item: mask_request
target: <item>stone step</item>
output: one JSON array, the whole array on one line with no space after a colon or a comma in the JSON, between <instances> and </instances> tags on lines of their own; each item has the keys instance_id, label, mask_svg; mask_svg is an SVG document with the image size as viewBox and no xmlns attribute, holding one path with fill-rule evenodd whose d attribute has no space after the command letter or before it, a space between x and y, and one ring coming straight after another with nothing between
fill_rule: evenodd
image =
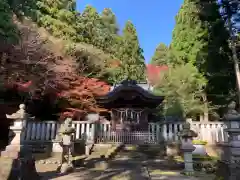
<instances>
[{"instance_id":1,"label":"stone step","mask_svg":"<svg viewBox=\"0 0 240 180\"><path fill-rule=\"evenodd\" d=\"M107 147L109 148L103 147L104 148L94 147L92 152L84 161L85 167L91 167L100 168L98 167L104 168L104 169L108 167L107 162L110 159L114 158L122 146L121 144L117 145L112 145Z\"/></svg>"},{"instance_id":2,"label":"stone step","mask_svg":"<svg viewBox=\"0 0 240 180\"><path fill-rule=\"evenodd\" d=\"M144 155L147 159L163 159L165 156L165 151L163 147L159 145L125 145L124 149L121 151L122 152L115 157L124 156L128 156L130 155L132 159L140 157Z\"/></svg>"}]
</instances>

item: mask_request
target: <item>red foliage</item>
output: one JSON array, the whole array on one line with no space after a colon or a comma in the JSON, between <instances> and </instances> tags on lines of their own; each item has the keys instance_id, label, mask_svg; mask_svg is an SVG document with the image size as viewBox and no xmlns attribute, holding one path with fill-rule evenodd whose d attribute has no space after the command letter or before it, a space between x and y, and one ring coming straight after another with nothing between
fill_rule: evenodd
<instances>
[{"instance_id":1,"label":"red foliage","mask_svg":"<svg viewBox=\"0 0 240 180\"><path fill-rule=\"evenodd\" d=\"M25 83L15 82L5 83L5 87L8 89L15 88L19 91L24 91L24 92L29 90L29 88L32 84L32 81L29 81Z\"/></svg>"},{"instance_id":2,"label":"red foliage","mask_svg":"<svg viewBox=\"0 0 240 180\"><path fill-rule=\"evenodd\" d=\"M20 91L24 91L25 92L29 91L30 86L32 85L32 81L28 81L28 82L22 84L20 83L14 83L17 85L17 89Z\"/></svg>"},{"instance_id":3,"label":"red foliage","mask_svg":"<svg viewBox=\"0 0 240 180\"><path fill-rule=\"evenodd\" d=\"M45 94L51 94L51 101L61 100L58 102L63 102L61 107L62 111L60 115L60 120L67 117L72 117L78 119L80 118L88 112L94 112L107 111L98 107L95 100L95 97L100 96L107 94L110 90L111 86L106 83L95 78L89 78L82 76L77 76L72 75L70 76L65 76L59 79L62 80L56 80L46 83L44 88L44 92L41 92L40 95L41 96ZM168 65L161 66L147 65L146 67L148 82L153 85L158 82L161 74L161 72L168 70ZM7 84L7 88L15 87L18 91L22 91L26 92L30 91L30 87L32 87L32 81L29 81L25 83L20 83L18 82ZM119 65L118 60L114 63L116 67Z\"/></svg>"},{"instance_id":4,"label":"red foliage","mask_svg":"<svg viewBox=\"0 0 240 180\"><path fill-rule=\"evenodd\" d=\"M149 63L146 67L147 75L147 77L149 84L154 85L158 82L160 78L161 72L167 71L168 70L168 66L167 65L157 66L150 64Z\"/></svg>"},{"instance_id":5,"label":"red foliage","mask_svg":"<svg viewBox=\"0 0 240 180\"><path fill-rule=\"evenodd\" d=\"M88 78L81 76L74 76L70 77L66 77L60 81L56 82L51 82L51 86L44 88L44 92L41 92L41 94L36 94L42 96L52 94L51 98L53 102L57 100L63 100L64 103L60 104L62 111L60 114L60 120L64 119L67 117L72 117L78 119L80 118L88 112L95 112L106 111L98 107L95 100L95 97L100 96L107 94L110 90L111 86L106 83L95 78ZM8 88L16 88L17 91L22 92L29 92L33 81L30 81L26 83L13 82L5 85Z\"/></svg>"},{"instance_id":6,"label":"red foliage","mask_svg":"<svg viewBox=\"0 0 240 180\"><path fill-rule=\"evenodd\" d=\"M99 112L105 110L98 107L95 100L95 97L100 96L107 94L110 90L111 86L106 83L95 78L88 78L80 76L76 76L67 79L66 78L64 82L59 82L57 85L58 92L57 92L60 98L62 98L67 99L69 103L68 104L65 108L64 112L62 114L61 119L66 117L67 116L73 117L78 119L86 113L89 112Z\"/></svg>"}]
</instances>

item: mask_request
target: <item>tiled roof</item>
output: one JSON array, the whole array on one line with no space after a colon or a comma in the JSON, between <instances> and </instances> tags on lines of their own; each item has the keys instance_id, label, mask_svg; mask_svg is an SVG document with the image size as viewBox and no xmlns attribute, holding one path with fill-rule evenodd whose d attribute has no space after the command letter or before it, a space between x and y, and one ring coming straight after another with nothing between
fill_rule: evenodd
<instances>
[{"instance_id":1,"label":"tiled roof","mask_svg":"<svg viewBox=\"0 0 240 180\"><path fill-rule=\"evenodd\" d=\"M149 84L147 82L145 83L138 83L137 85L144 89L144 90L151 91L152 91L153 87ZM122 84L117 84L114 86L112 86L110 91L111 91L116 87Z\"/></svg>"}]
</instances>

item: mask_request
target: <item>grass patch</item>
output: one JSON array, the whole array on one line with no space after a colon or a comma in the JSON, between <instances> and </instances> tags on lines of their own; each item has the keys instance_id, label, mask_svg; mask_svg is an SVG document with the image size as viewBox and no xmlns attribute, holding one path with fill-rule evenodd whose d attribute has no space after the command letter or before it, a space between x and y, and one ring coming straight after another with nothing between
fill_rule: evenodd
<instances>
[{"instance_id":1,"label":"grass patch","mask_svg":"<svg viewBox=\"0 0 240 180\"><path fill-rule=\"evenodd\" d=\"M193 155L193 160L204 161L215 161L219 160L219 157L208 156L198 155Z\"/></svg>"},{"instance_id":2,"label":"grass patch","mask_svg":"<svg viewBox=\"0 0 240 180\"><path fill-rule=\"evenodd\" d=\"M221 158L217 157L209 156L197 155L193 155L193 160L204 161L217 161ZM184 160L182 156L175 156L174 159L175 161L180 162L184 162Z\"/></svg>"},{"instance_id":3,"label":"grass patch","mask_svg":"<svg viewBox=\"0 0 240 180\"><path fill-rule=\"evenodd\" d=\"M125 149L129 151L133 151L137 150L137 147L132 145L133 146L125 146Z\"/></svg>"},{"instance_id":4,"label":"grass patch","mask_svg":"<svg viewBox=\"0 0 240 180\"><path fill-rule=\"evenodd\" d=\"M206 180L213 180L215 176L216 175L208 174L207 174L203 172L195 172L194 175L194 177L200 178Z\"/></svg>"},{"instance_id":5,"label":"grass patch","mask_svg":"<svg viewBox=\"0 0 240 180\"><path fill-rule=\"evenodd\" d=\"M112 177L111 180L131 180L132 179L130 174L132 173L129 171L125 171L127 172L124 172Z\"/></svg>"},{"instance_id":6,"label":"grass patch","mask_svg":"<svg viewBox=\"0 0 240 180\"><path fill-rule=\"evenodd\" d=\"M74 155L73 160L82 160L86 158L88 156L84 155L77 155L79 156L75 156Z\"/></svg>"},{"instance_id":7,"label":"grass patch","mask_svg":"<svg viewBox=\"0 0 240 180\"><path fill-rule=\"evenodd\" d=\"M184 162L184 160L182 156L175 156L174 159L176 162Z\"/></svg>"},{"instance_id":8,"label":"grass patch","mask_svg":"<svg viewBox=\"0 0 240 180\"><path fill-rule=\"evenodd\" d=\"M194 140L191 142L195 145L206 145L207 143L207 141L199 140Z\"/></svg>"},{"instance_id":9,"label":"grass patch","mask_svg":"<svg viewBox=\"0 0 240 180\"><path fill-rule=\"evenodd\" d=\"M150 175L173 175L171 176L175 175L179 175L179 173L178 172L168 171L154 170L150 172Z\"/></svg>"},{"instance_id":10,"label":"grass patch","mask_svg":"<svg viewBox=\"0 0 240 180\"><path fill-rule=\"evenodd\" d=\"M103 171L107 169L102 166L98 166L98 167L91 168L90 171L94 171L92 172L97 171Z\"/></svg>"}]
</instances>

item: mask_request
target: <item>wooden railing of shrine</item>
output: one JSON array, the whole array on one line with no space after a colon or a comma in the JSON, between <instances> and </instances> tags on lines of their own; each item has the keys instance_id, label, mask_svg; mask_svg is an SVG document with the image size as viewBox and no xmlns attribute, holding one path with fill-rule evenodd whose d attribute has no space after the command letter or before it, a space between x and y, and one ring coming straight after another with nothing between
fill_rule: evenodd
<instances>
[{"instance_id":1,"label":"wooden railing of shrine","mask_svg":"<svg viewBox=\"0 0 240 180\"><path fill-rule=\"evenodd\" d=\"M102 124L98 124L90 123L86 121L73 121L72 127L76 129L74 136L75 141L81 140L89 137L96 140L97 143L115 143L122 142L131 143L143 141L147 141L149 143L159 143L163 141L168 142L175 142L179 141L179 137L177 136L177 132L181 131L183 122L148 123L148 131L120 132L116 132L111 130L109 123ZM25 142L39 141L40 142L51 142L56 140L57 135L57 131L60 126L60 123L53 121L38 122L34 121L28 121L26 125L26 129L22 137ZM198 133L197 139L206 141L210 144L221 143L227 142L228 140L227 133L223 131L226 126L224 122L212 122L202 123L193 121L191 124L191 129Z\"/></svg>"}]
</instances>

